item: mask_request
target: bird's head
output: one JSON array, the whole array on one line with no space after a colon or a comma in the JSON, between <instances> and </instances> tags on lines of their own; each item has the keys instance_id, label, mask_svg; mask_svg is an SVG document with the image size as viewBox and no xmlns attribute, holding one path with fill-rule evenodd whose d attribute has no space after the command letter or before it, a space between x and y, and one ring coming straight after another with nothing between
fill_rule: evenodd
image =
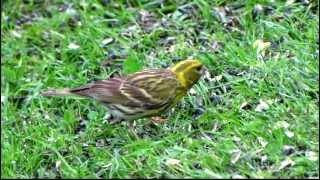
<instances>
[{"instance_id":1,"label":"bird's head","mask_svg":"<svg viewBox=\"0 0 320 180\"><path fill-rule=\"evenodd\" d=\"M185 60L178 63L169 69L177 76L177 77L179 81L184 88L190 89L199 79L203 74L205 69L201 62L197 60Z\"/></svg>"}]
</instances>

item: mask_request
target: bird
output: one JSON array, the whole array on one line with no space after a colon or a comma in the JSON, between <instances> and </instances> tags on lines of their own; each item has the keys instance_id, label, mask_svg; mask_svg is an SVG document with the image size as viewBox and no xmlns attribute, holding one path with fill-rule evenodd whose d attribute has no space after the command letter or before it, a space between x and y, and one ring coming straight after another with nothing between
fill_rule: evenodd
<instances>
[{"instance_id":1,"label":"bird","mask_svg":"<svg viewBox=\"0 0 320 180\"><path fill-rule=\"evenodd\" d=\"M105 80L98 80L88 84L75 88L49 89L41 93L42 96L79 96L95 100L101 102L109 111L110 115L108 122L112 124L125 120L128 121L129 129L136 138L137 136L133 128L133 124L134 120L146 117L154 117L168 110L178 103L199 80L206 69L202 63L198 60L192 59L187 59L179 62L171 67L164 69L147 69L130 74L126 76L109 78Z\"/></svg>"}]
</instances>

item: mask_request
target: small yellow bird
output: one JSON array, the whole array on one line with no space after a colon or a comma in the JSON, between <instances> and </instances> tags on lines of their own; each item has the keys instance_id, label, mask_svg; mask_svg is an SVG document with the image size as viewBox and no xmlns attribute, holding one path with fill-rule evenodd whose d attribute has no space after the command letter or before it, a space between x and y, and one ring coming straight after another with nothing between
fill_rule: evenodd
<instances>
[{"instance_id":1,"label":"small yellow bird","mask_svg":"<svg viewBox=\"0 0 320 180\"><path fill-rule=\"evenodd\" d=\"M131 74L126 77L116 78L112 78L105 80L101 80L76 88L54 89L48 90L42 93L43 96L76 95L97 100L105 105L109 110L111 117L109 120L110 124L124 120L128 120L130 129L132 132L132 122L136 119L158 115L163 112L169 109L177 103L199 79L202 75L205 68L198 60L185 60L180 62L168 69L153 69L145 70Z\"/></svg>"}]
</instances>

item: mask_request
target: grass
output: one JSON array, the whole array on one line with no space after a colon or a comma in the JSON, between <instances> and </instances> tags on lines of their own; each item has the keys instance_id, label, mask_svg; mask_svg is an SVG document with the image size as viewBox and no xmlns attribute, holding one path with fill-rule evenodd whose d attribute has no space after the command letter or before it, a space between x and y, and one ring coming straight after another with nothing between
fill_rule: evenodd
<instances>
[{"instance_id":1,"label":"grass","mask_svg":"<svg viewBox=\"0 0 320 180\"><path fill-rule=\"evenodd\" d=\"M60 1L2 1L1 29L1 178L158 178L268 178L291 177L312 178L319 177L319 35L318 1L288 3L277 1L273 2L253 0L244 5L239 1L207 1L203 0L183 1L144 1L112 1L104 5L102 1L71 1L67 3ZM189 93L175 109L166 114L167 122L160 125L153 125L142 119L136 120L136 127L141 139L135 140L130 136L125 123L114 125L103 124L103 118L108 111L100 104L90 100L72 97L54 98L41 97L40 92L50 87L75 87L99 79L104 79L115 73L125 74L142 68L163 68L190 57L198 58L206 64L211 77L206 74L194 88L195 92ZM272 45L260 52L252 46L258 38ZM214 7L231 7L232 12L225 15ZM257 17L253 18L252 11L260 3L265 11L257 11ZM111 38L113 42L103 45L102 41ZM223 17L230 21L223 26Z\"/></svg>"}]
</instances>

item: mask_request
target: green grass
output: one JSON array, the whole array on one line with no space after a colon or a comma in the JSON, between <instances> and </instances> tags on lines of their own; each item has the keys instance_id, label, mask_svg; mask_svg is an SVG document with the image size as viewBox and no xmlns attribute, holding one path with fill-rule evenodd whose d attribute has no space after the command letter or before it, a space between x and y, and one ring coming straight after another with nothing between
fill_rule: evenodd
<instances>
[{"instance_id":1,"label":"green grass","mask_svg":"<svg viewBox=\"0 0 320 180\"><path fill-rule=\"evenodd\" d=\"M318 0L306 5L297 2L289 5L281 1L249 1L227 17L238 18L238 22L226 28L215 14L214 6L234 6L244 1L207 1L203 0L185 1L168 1L161 5L161 1L131 1L131 5L123 1L112 1L105 6L99 1L70 1L71 8L67 11L62 1L33 1L10 1L2 2L1 25L1 178L136 178L223 178L240 177L261 178L300 177L304 178L319 177L319 57ZM159 125L148 124L146 119L136 120L136 128L141 139L136 140L131 137L125 123L113 125L103 124L103 118L108 111L100 104L91 100L71 97L53 98L41 97L40 92L48 88L75 87L99 79L104 79L116 72L124 74L143 68L160 68L169 66L181 60L192 57L197 58L205 63L212 77L216 77L217 81L208 81L208 77L204 77L194 88L195 92L185 97L175 109L166 114L167 123ZM256 19L252 19L252 8L259 3L265 7L273 5L272 14L262 14ZM258 38L271 43L264 56L257 54L253 44ZM155 15L142 24L139 20L139 13L143 9ZM261 102L269 103L269 107L260 112L255 110ZM103 47L100 43L107 38L113 38L114 42ZM18 20L27 19L31 17L32 21L19 24ZM72 42L80 47L73 49L67 48ZM214 93L221 100L214 102L211 97ZM197 116L200 104L202 104L203 114ZM182 8L192 13L186 14L176 8ZM174 37L173 42L165 42L167 37ZM218 48L212 49L213 42L218 42ZM171 159L176 159L175 163L168 165ZM80 128L80 122L85 122L85 127ZM287 166L280 168L287 161Z\"/></svg>"}]
</instances>

